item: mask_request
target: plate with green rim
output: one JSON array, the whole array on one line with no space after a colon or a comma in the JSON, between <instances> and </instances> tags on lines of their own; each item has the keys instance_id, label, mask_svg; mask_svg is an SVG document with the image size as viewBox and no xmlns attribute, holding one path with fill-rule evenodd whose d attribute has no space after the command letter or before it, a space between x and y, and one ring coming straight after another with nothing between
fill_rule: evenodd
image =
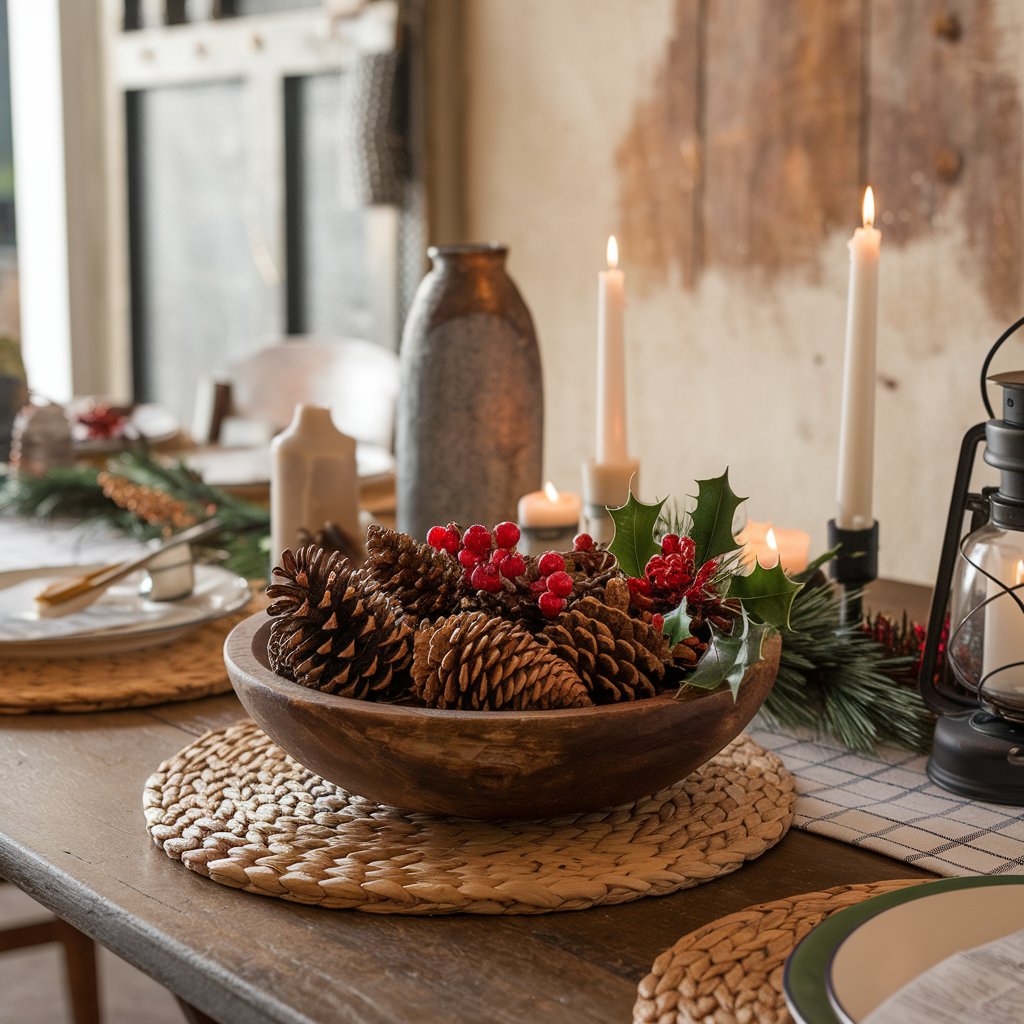
<instances>
[{"instance_id":1,"label":"plate with green rim","mask_svg":"<svg viewBox=\"0 0 1024 1024\"><path fill-rule=\"evenodd\" d=\"M847 1024L856 1019L843 1012L832 988L833 966L841 946L862 926L888 911L914 901L940 896L944 893L997 886L1024 886L1024 875L949 878L920 884L880 895L836 913L811 930L797 946L786 962L783 979L783 990L787 1006L797 1024ZM956 950L948 950L929 963L916 965L913 977ZM980 944L972 939L965 948ZM987 937L993 939L1001 936L993 934Z\"/></svg>"}]
</instances>

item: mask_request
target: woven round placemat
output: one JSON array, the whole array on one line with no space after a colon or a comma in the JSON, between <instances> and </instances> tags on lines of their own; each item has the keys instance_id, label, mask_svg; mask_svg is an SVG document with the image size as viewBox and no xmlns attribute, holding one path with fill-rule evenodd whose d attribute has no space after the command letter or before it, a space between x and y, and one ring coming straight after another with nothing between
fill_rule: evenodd
<instances>
[{"instance_id":1,"label":"woven round placemat","mask_svg":"<svg viewBox=\"0 0 1024 1024\"><path fill-rule=\"evenodd\" d=\"M640 983L633 1013L633 1024L792 1024L782 990L783 967L788 956L811 929L832 914L877 895L922 882L921 878L841 886L757 905L716 920L684 936L655 960L651 973Z\"/></svg>"},{"instance_id":2,"label":"woven round placemat","mask_svg":"<svg viewBox=\"0 0 1024 1024\"><path fill-rule=\"evenodd\" d=\"M742 736L690 777L652 796L608 810L544 820L483 822L399 811L344 792L293 761L253 723L249 721L204 735L162 765L147 783L143 805L151 838L171 857L219 883L253 893L330 908L420 915L446 913L535 914L625 902L695 886L734 871L778 842L790 826L795 795L793 780L777 757Z\"/></svg>"},{"instance_id":3,"label":"woven round placemat","mask_svg":"<svg viewBox=\"0 0 1024 1024\"><path fill-rule=\"evenodd\" d=\"M0 714L23 714L35 712L86 712L140 707L198 698L231 691L223 660L223 647L226 636L234 626L266 604L265 595L260 594L243 610L210 622L166 645L115 655L54 659L27 658L7 659L0 662Z\"/></svg>"}]
</instances>

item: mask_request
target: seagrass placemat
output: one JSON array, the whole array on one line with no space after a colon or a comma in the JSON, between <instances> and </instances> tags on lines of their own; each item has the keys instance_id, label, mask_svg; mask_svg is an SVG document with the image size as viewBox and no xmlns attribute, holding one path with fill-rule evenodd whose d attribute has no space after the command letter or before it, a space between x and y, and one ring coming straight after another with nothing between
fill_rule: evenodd
<instances>
[{"instance_id":1,"label":"seagrass placemat","mask_svg":"<svg viewBox=\"0 0 1024 1024\"><path fill-rule=\"evenodd\" d=\"M87 712L148 706L170 702L189 700L231 691L223 660L223 647L226 636L235 625L266 604L265 595L260 594L243 610L210 622L166 645L115 655L52 659L30 658L5 659L0 664L0 714L24 714L34 712Z\"/></svg>"},{"instance_id":2,"label":"seagrass placemat","mask_svg":"<svg viewBox=\"0 0 1024 1024\"><path fill-rule=\"evenodd\" d=\"M812 928L836 912L883 893L921 883L921 878L841 886L753 906L714 921L684 936L655 960L651 973L641 981L633 1013L635 1024L791 1024L782 989L783 969L789 954Z\"/></svg>"},{"instance_id":3,"label":"seagrass placemat","mask_svg":"<svg viewBox=\"0 0 1024 1024\"><path fill-rule=\"evenodd\" d=\"M247 721L203 736L163 764L147 782L143 805L151 838L171 857L218 883L257 894L329 908L420 915L448 913L535 914L625 902L693 887L734 871L775 845L789 828L795 794L792 780L776 757L743 736L688 778L654 795L604 811L544 820L483 822L400 811L348 793L316 776L285 754L254 723Z\"/></svg>"}]
</instances>

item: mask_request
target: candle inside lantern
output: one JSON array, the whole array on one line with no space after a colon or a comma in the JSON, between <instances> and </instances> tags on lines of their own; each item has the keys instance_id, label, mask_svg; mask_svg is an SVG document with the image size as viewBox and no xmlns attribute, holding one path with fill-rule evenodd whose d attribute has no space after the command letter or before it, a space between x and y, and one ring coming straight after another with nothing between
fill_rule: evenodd
<instances>
[{"instance_id":1,"label":"candle inside lantern","mask_svg":"<svg viewBox=\"0 0 1024 1024\"><path fill-rule=\"evenodd\" d=\"M582 504L579 495L571 492L560 492L549 480L542 490L523 495L518 504L518 520L522 536L519 546L528 554L539 554L548 550L566 550L572 547L572 539L578 531Z\"/></svg>"},{"instance_id":2,"label":"candle inside lantern","mask_svg":"<svg viewBox=\"0 0 1024 1024\"><path fill-rule=\"evenodd\" d=\"M839 463L836 524L840 529L857 530L869 529L874 522L872 510L875 384L878 279L881 233L873 225L875 212L873 192L870 186L866 190L862 209L863 227L856 229L848 245L850 252L850 271L839 446Z\"/></svg>"},{"instance_id":3,"label":"candle inside lantern","mask_svg":"<svg viewBox=\"0 0 1024 1024\"><path fill-rule=\"evenodd\" d=\"M598 360L596 462L621 464L628 460L626 429L624 326L624 273L618 266L618 246L613 234L609 238L606 252L608 269L599 273L598 306Z\"/></svg>"},{"instance_id":4,"label":"candle inside lantern","mask_svg":"<svg viewBox=\"0 0 1024 1024\"><path fill-rule=\"evenodd\" d=\"M783 570L790 574L796 574L806 569L809 561L810 535L800 530L775 527L771 524L749 521L736 538L744 547L743 561L751 566L755 558L764 568L771 568L781 563Z\"/></svg>"},{"instance_id":5,"label":"candle inside lantern","mask_svg":"<svg viewBox=\"0 0 1024 1024\"><path fill-rule=\"evenodd\" d=\"M999 582L990 578L987 582L987 595L990 599L985 606L985 626L982 661L982 677L994 672L984 683L984 690L997 694L1005 694L1017 705L1024 699L1024 665L1013 665L1024 660L1024 613L1012 594L1006 592ZM1012 554L1005 553L1002 569L987 567L1006 587L1020 587L1024 582L1024 560L1018 558L1014 566ZM1003 666L1012 666L1002 671L995 671Z\"/></svg>"}]
</instances>

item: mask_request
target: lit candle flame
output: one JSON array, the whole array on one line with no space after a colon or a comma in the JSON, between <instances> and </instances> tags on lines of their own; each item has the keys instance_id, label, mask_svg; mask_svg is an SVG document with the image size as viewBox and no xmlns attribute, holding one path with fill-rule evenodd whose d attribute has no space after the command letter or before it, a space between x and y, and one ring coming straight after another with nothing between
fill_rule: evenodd
<instances>
[{"instance_id":1,"label":"lit candle flame","mask_svg":"<svg viewBox=\"0 0 1024 1024\"><path fill-rule=\"evenodd\" d=\"M774 552L778 552L778 546L775 534L773 528L769 527L766 534L765 538L767 546Z\"/></svg>"},{"instance_id":2,"label":"lit candle flame","mask_svg":"<svg viewBox=\"0 0 1024 1024\"><path fill-rule=\"evenodd\" d=\"M609 269L616 269L618 265L618 246L614 235L611 235L608 240L607 249L607 261Z\"/></svg>"},{"instance_id":3,"label":"lit candle flame","mask_svg":"<svg viewBox=\"0 0 1024 1024\"><path fill-rule=\"evenodd\" d=\"M560 497L560 493L556 488L553 483L549 481L545 484L543 489L546 496L551 503L557 503Z\"/></svg>"},{"instance_id":4,"label":"lit candle flame","mask_svg":"<svg viewBox=\"0 0 1024 1024\"><path fill-rule=\"evenodd\" d=\"M1016 585L1019 586L1024 584L1024 559L1018 560L1016 568Z\"/></svg>"},{"instance_id":5,"label":"lit candle flame","mask_svg":"<svg viewBox=\"0 0 1024 1024\"><path fill-rule=\"evenodd\" d=\"M872 227L875 219L875 202L872 188L868 186L865 191L862 208L863 223L865 227Z\"/></svg>"}]
</instances>

